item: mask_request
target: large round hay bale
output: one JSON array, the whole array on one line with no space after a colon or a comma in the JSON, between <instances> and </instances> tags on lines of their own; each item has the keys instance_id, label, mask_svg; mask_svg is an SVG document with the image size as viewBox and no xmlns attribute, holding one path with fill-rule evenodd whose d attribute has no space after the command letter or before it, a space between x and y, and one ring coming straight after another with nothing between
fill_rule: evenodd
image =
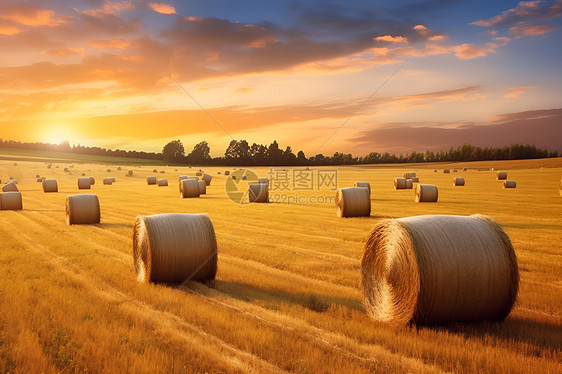
<instances>
[{"instance_id":1,"label":"large round hay bale","mask_svg":"<svg viewBox=\"0 0 562 374\"><path fill-rule=\"evenodd\" d=\"M95 185L95 178L93 177L89 177L90 181L91 186L92 185Z\"/></svg>"},{"instance_id":2,"label":"large round hay bale","mask_svg":"<svg viewBox=\"0 0 562 374\"><path fill-rule=\"evenodd\" d=\"M18 192L19 190L16 185L15 181L10 181L3 186L2 189L3 192Z\"/></svg>"},{"instance_id":3,"label":"large round hay bale","mask_svg":"<svg viewBox=\"0 0 562 374\"><path fill-rule=\"evenodd\" d=\"M336 195L337 217L353 217L370 216L371 208L371 204L369 190L363 187L350 187L338 189Z\"/></svg>"},{"instance_id":4,"label":"large round hay bale","mask_svg":"<svg viewBox=\"0 0 562 374\"><path fill-rule=\"evenodd\" d=\"M512 180L505 180L503 183L503 187L506 188L516 188L516 181Z\"/></svg>"},{"instance_id":5,"label":"large round hay bale","mask_svg":"<svg viewBox=\"0 0 562 374\"><path fill-rule=\"evenodd\" d=\"M52 168L52 164L48 164L47 167L48 169Z\"/></svg>"},{"instance_id":6,"label":"large round hay bale","mask_svg":"<svg viewBox=\"0 0 562 374\"><path fill-rule=\"evenodd\" d=\"M269 185L269 179L266 177L261 177L263 178L258 178L258 183L262 184L266 184Z\"/></svg>"},{"instance_id":7,"label":"large round hay bale","mask_svg":"<svg viewBox=\"0 0 562 374\"><path fill-rule=\"evenodd\" d=\"M148 176L147 179L147 184L150 185L155 185L157 184L157 180L156 176Z\"/></svg>"},{"instance_id":8,"label":"large round hay bale","mask_svg":"<svg viewBox=\"0 0 562 374\"><path fill-rule=\"evenodd\" d=\"M200 193L199 192L199 185L197 180L193 179L185 179L179 182L183 185L181 185L180 191L182 198L199 197Z\"/></svg>"},{"instance_id":9,"label":"large round hay bale","mask_svg":"<svg viewBox=\"0 0 562 374\"><path fill-rule=\"evenodd\" d=\"M269 188L267 184L263 184L257 183L259 184L249 184L248 187L249 188L248 193L250 203L267 203L269 200Z\"/></svg>"},{"instance_id":10,"label":"large round hay bale","mask_svg":"<svg viewBox=\"0 0 562 374\"><path fill-rule=\"evenodd\" d=\"M166 179L159 179L157 182L157 184L159 187L162 186L168 186L168 180Z\"/></svg>"},{"instance_id":11,"label":"large round hay bale","mask_svg":"<svg viewBox=\"0 0 562 374\"><path fill-rule=\"evenodd\" d=\"M508 315L515 301L518 289L519 276L516 256L510 240L499 224L485 216L461 216L427 215L385 220L376 225L367 240L362 261L362 283L366 310L369 316L379 321L402 325L411 321L422 324L442 323L457 321L502 320Z\"/></svg>"},{"instance_id":12,"label":"large round hay bale","mask_svg":"<svg viewBox=\"0 0 562 374\"><path fill-rule=\"evenodd\" d=\"M230 171L226 170L224 173L225 177L226 176L230 175Z\"/></svg>"},{"instance_id":13,"label":"large round hay bale","mask_svg":"<svg viewBox=\"0 0 562 374\"><path fill-rule=\"evenodd\" d=\"M416 188L415 195L415 202L438 202L438 190L437 186L433 185L425 184L418 184Z\"/></svg>"},{"instance_id":14,"label":"large round hay bale","mask_svg":"<svg viewBox=\"0 0 562 374\"><path fill-rule=\"evenodd\" d=\"M457 177L453 178L453 185L456 186L464 186L465 184L465 179L462 177Z\"/></svg>"},{"instance_id":15,"label":"large round hay bale","mask_svg":"<svg viewBox=\"0 0 562 374\"><path fill-rule=\"evenodd\" d=\"M450 173L450 169L444 169L443 172L446 173Z\"/></svg>"},{"instance_id":16,"label":"large round hay bale","mask_svg":"<svg viewBox=\"0 0 562 374\"><path fill-rule=\"evenodd\" d=\"M137 216L134 227L133 244L133 258L138 281L146 282L182 283L188 280L206 280L215 278L217 267L217 244L213 225L208 216L200 214L169 213L146 216Z\"/></svg>"},{"instance_id":17,"label":"large round hay bale","mask_svg":"<svg viewBox=\"0 0 562 374\"><path fill-rule=\"evenodd\" d=\"M507 178L507 172L503 171L500 171L496 173L497 180L506 180Z\"/></svg>"},{"instance_id":18,"label":"large round hay bale","mask_svg":"<svg viewBox=\"0 0 562 374\"><path fill-rule=\"evenodd\" d=\"M416 173L414 172L407 172L409 173L404 173L404 175L403 175L405 179L411 179L415 177L416 177Z\"/></svg>"},{"instance_id":19,"label":"large round hay bale","mask_svg":"<svg viewBox=\"0 0 562 374\"><path fill-rule=\"evenodd\" d=\"M206 182L203 180L202 180L197 181L197 182L199 189L199 195L206 194Z\"/></svg>"},{"instance_id":20,"label":"large round hay bale","mask_svg":"<svg viewBox=\"0 0 562 374\"><path fill-rule=\"evenodd\" d=\"M355 182L354 185L356 187L360 187L367 188L370 196L371 190L370 183L368 182Z\"/></svg>"},{"instance_id":21,"label":"large round hay bale","mask_svg":"<svg viewBox=\"0 0 562 374\"><path fill-rule=\"evenodd\" d=\"M394 188L395 190L402 189L406 189L406 179L404 178L395 178L394 183Z\"/></svg>"},{"instance_id":22,"label":"large round hay bale","mask_svg":"<svg viewBox=\"0 0 562 374\"><path fill-rule=\"evenodd\" d=\"M22 196L20 192L10 191L12 192L5 192L0 194L0 210L23 210L22 201Z\"/></svg>"},{"instance_id":23,"label":"large round hay bale","mask_svg":"<svg viewBox=\"0 0 562 374\"><path fill-rule=\"evenodd\" d=\"M404 188L408 189L412 189L413 187L413 180L411 179L406 179L406 187Z\"/></svg>"},{"instance_id":24,"label":"large round hay bale","mask_svg":"<svg viewBox=\"0 0 562 374\"><path fill-rule=\"evenodd\" d=\"M42 186L43 190L45 193L58 192L58 185L57 180L53 179L46 179L42 181Z\"/></svg>"},{"instance_id":25,"label":"large round hay bale","mask_svg":"<svg viewBox=\"0 0 562 374\"><path fill-rule=\"evenodd\" d=\"M106 185L112 185L113 181L113 178L104 178L103 180L103 184Z\"/></svg>"},{"instance_id":26,"label":"large round hay bale","mask_svg":"<svg viewBox=\"0 0 562 374\"><path fill-rule=\"evenodd\" d=\"M208 174L204 173L201 179L204 181L205 181L206 185L209 186L211 182L212 178L212 176Z\"/></svg>"},{"instance_id":27,"label":"large round hay bale","mask_svg":"<svg viewBox=\"0 0 562 374\"><path fill-rule=\"evenodd\" d=\"M89 178L78 178L78 188L81 189L90 189L91 187L91 179Z\"/></svg>"},{"instance_id":28,"label":"large round hay bale","mask_svg":"<svg viewBox=\"0 0 562 374\"><path fill-rule=\"evenodd\" d=\"M100 208L98 196L94 194L81 194L79 195L68 195L66 199L66 221L68 225L77 224L93 224L100 223Z\"/></svg>"},{"instance_id":29,"label":"large round hay bale","mask_svg":"<svg viewBox=\"0 0 562 374\"><path fill-rule=\"evenodd\" d=\"M462 171L465 172L469 169L466 168L463 168Z\"/></svg>"}]
</instances>

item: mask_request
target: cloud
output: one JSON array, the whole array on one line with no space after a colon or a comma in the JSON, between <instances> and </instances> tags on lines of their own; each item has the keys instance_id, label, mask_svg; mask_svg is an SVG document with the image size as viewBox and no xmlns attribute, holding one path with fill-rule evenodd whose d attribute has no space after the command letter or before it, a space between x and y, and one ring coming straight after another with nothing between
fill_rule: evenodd
<instances>
[{"instance_id":1,"label":"cloud","mask_svg":"<svg viewBox=\"0 0 562 374\"><path fill-rule=\"evenodd\" d=\"M510 34L514 35L517 39L525 36L536 36L551 32L556 28L554 26L546 25L528 25L526 26L514 26L509 29Z\"/></svg>"},{"instance_id":2,"label":"cloud","mask_svg":"<svg viewBox=\"0 0 562 374\"><path fill-rule=\"evenodd\" d=\"M89 45L94 48L101 49L112 49L125 50L131 48L132 44L132 41L128 39L118 38L98 38L90 41Z\"/></svg>"},{"instance_id":3,"label":"cloud","mask_svg":"<svg viewBox=\"0 0 562 374\"><path fill-rule=\"evenodd\" d=\"M420 24L413 26L413 29L417 31L422 35L427 35L429 33L429 29L425 26Z\"/></svg>"},{"instance_id":4,"label":"cloud","mask_svg":"<svg viewBox=\"0 0 562 374\"><path fill-rule=\"evenodd\" d=\"M57 16L54 11L37 7L30 3L23 2L13 2L9 1L0 3L0 20L7 21L25 26L37 27L38 26L56 26L60 24L70 22L70 17Z\"/></svg>"},{"instance_id":5,"label":"cloud","mask_svg":"<svg viewBox=\"0 0 562 374\"><path fill-rule=\"evenodd\" d=\"M488 27L507 26L518 24L528 21L539 19L546 19L560 17L562 14L561 0L555 2L551 1L522 1L515 7L502 12L494 17L488 19L472 22L473 25Z\"/></svg>"},{"instance_id":6,"label":"cloud","mask_svg":"<svg viewBox=\"0 0 562 374\"><path fill-rule=\"evenodd\" d=\"M397 36L386 35L382 36L379 36L374 38L374 40L379 41L383 41L393 43L408 43L408 39L404 37L400 36Z\"/></svg>"},{"instance_id":7,"label":"cloud","mask_svg":"<svg viewBox=\"0 0 562 374\"><path fill-rule=\"evenodd\" d=\"M473 44L466 44L458 45L451 48L455 51L455 56L462 60L471 59L486 56L487 54L495 52L498 45L493 43L488 43L483 46L477 46Z\"/></svg>"},{"instance_id":8,"label":"cloud","mask_svg":"<svg viewBox=\"0 0 562 374\"><path fill-rule=\"evenodd\" d=\"M532 86L527 86L525 87L510 87L508 93L507 93L502 97L513 99L511 98L516 98L523 94L528 90L536 87Z\"/></svg>"},{"instance_id":9,"label":"cloud","mask_svg":"<svg viewBox=\"0 0 562 374\"><path fill-rule=\"evenodd\" d=\"M43 51L42 54L49 56L60 57L66 57L73 56L82 55L86 54L83 48L53 48L55 49L51 49Z\"/></svg>"},{"instance_id":10,"label":"cloud","mask_svg":"<svg viewBox=\"0 0 562 374\"><path fill-rule=\"evenodd\" d=\"M168 4L164 3L156 3L152 2L147 5L154 11L158 13L165 14L165 15L176 14L176 11L174 7Z\"/></svg>"}]
</instances>

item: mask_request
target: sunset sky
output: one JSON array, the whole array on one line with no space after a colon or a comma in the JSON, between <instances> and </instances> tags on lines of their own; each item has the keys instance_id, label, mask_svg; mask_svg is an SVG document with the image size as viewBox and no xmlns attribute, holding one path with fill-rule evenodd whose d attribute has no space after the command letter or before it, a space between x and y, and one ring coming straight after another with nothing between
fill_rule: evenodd
<instances>
[{"instance_id":1,"label":"sunset sky","mask_svg":"<svg viewBox=\"0 0 562 374\"><path fill-rule=\"evenodd\" d=\"M199 141L208 140L213 156L221 155L232 138L267 144L276 139L283 148L289 144L295 153L302 149L308 157L318 153L349 152L359 157L372 151L397 153L444 149L467 142L482 146L501 146L513 143L528 143L552 150L562 150L562 0L526 1L355 1L201 0L156 2L144 1L12 1L0 0L0 139L76 143L113 148L159 151L170 140L181 138L188 152Z\"/></svg>"}]
</instances>

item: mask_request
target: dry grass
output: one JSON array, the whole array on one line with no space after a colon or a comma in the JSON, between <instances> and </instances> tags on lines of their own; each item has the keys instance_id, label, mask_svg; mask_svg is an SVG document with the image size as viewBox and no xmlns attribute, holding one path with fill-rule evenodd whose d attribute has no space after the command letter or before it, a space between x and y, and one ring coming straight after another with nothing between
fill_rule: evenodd
<instances>
[{"instance_id":1,"label":"dry grass","mask_svg":"<svg viewBox=\"0 0 562 374\"><path fill-rule=\"evenodd\" d=\"M527 372L555 373L560 370L562 338L562 258L559 183L562 173L562 159L525 161L339 168L339 187L350 187L358 177L372 185L372 216L339 220L334 205L233 204L224 195L224 178L216 167L205 170L214 176L205 196L198 199L181 199L175 189L158 189L145 182L154 165L135 168L133 177L118 176L114 186L95 185L90 192L99 195L103 217L101 225L67 226L65 222L65 195L78 193L76 177L63 172L63 163L48 169L44 163L0 161L0 179L5 180L10 175L19 180L25 211L0 211L0 372L281 372L488 372L492 373ZM379 220L421 214L485 214L503 225L518 255L521 279L519 297L512 312L503 323L451 324L446 326L393 328L370 319L364 311L360 286L361 272L358 264L367 235ZM137 282L132 257L132 233L136 214L177 213L208 213L214 225L219 249L216 280L203 283L191 282L182 290L164 285ZM439 203L415 204L413 190L393 190L394 177L414 170L422 182L439 186ZM474 172L471 168L493 167L506 171L517 183L517 189L504 189L493 171ZM108 166L113 169L120 165L77 164L72 172L102 178ZM58 180L59 193L44 194L34 177L37 173ZM438 171L456 167L467 182L462 190L452 185L450 175ZM172 179L191 172L186 168L163 168ZM256 169L258 175L267 173L268 168Z\"/></svg>"}]
</instances>

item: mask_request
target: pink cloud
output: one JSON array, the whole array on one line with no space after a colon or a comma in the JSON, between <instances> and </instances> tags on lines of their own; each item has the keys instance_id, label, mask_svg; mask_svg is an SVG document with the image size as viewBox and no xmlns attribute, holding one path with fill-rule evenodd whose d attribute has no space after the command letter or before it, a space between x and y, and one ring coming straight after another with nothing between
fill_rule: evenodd
<instances>
[{"instance_id":1,"label":"pink cloud","mask_svg":"<svg viewBox=\"0 0 562 374\"><path fill-rule=\"evenodd\" d=\"M169 15L172 14L176 14L176 9L172 6L168 4L164 3L149 3L148 6L154 11L158 13Z\"/></svg>"},{"instance_id":2,"label":"pink cloud","mask_svg":"<svg viewBox=\"0 0 562 374\"><path fill-rule=\"evenodd\" d=\"M434 35L430 37L429 36L428 41L443 41L447 39L448 39L448 37L444 35Z\"/></svg>"},{"instance_id":3,"label":"pink cloud","mask_svg":"<svg viewBox=\"0 0 562 374\"><path fill-rule=\"evenodd\" d=\"M471 59L486 56L487 54L495 52L498 45L493 43L488 43L483 46L477 46L473 44L463 44L451 47L455 54L456 57L462 60Z\"/></svg>"},{"instance_id":4,"label":"pink cloud","mask_svg":"<svg viewBox=\"0 0 562 374\"><path fill-rule=\"evenodd\" d=\"M546 2L538 0L540 1L520 1L516 7L506 10L495 16L488 19L472 22L473 25L488 27L503 25L510 25L534 19L555 18L562 15L562 8L559 1L551 6L542 6Z\"/></svg>"},{"instance_id":5,"label":"pink cloud","mask_svg":"<svg viewBox=\"0 0 562 374\"><path fill-rule=\"evenodd\" d=\"M548 33L554 30L555 28L554 26L546 25L528 25L526 26L516 26L509 28L509 32L517 38L521 38L525 36L536 36Z\"/></svg>"},{"instance_id":6,"label":"pink cloud","mask_svg":"<svg viewBox=\"0 0 562 374\"><path fill-rule=\"evenodd\" d=\"M524 87L511 87L509 88L509 92L502 96L505 98L516 98L525 93L528 89L535 88L534 86L528 86Z\"/></svg>"},{"instance_id":7,"label":"pink cloud","mask_svg":"<svg viewBox=\"0 0 562 374\"><path fill-rule=\"evenodd\" d=\"M56 57L66 57L80 55L84 55L85 53L84 49L82 48L53 48L55 49L50 49L42 52L42 54L49 56Z\"/></svg>"},{"instance_id":8,"label":"pink cloud","mask_svg":"<svg viewBox=\"0 0 562 374\"><path fill-rule=\"evenodd\" d=\"M429 29L425 26L420 24L413 26L413 29L417 31L422 35L426 35L429 31Z\"/></svg>"},{"instance_id":9,"label":"pink cloud","mask_svg":"<svg viewBox=\"0 0 562 374\"><path fill-rule=\"evenodd\" d=\"M379 41L383 41L393 43L408 43L408 39L402 36L397 36L386 35L382 36L375 37L374 40Z\"/></svg>"}]
</instances>

